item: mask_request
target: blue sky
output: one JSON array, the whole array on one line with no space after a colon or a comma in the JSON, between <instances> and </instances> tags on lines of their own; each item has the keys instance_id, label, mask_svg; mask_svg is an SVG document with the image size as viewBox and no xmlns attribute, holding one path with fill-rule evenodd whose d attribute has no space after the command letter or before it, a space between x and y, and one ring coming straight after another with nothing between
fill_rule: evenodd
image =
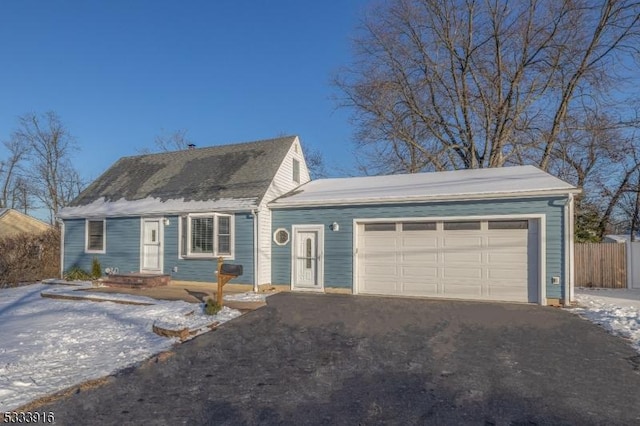
<instances>
[{"instance_id":1,"label":"blue sky","mask_svg":"<svg viewBox=\"0 0 640 426\"><path fill-rule=\"evenodd\" d=\"M137 154L138 149L153 146L153 139L163 130L186 129L188 137L200 147L274 137L283 134L298 134L303 142L323 152L327 165L336 166L332 174L348 172L354 161L349 111L336 108L330 79L340 67L349 64L352 38L369 0L296 1L292 0L248 1L40 1L24 0L0 2L0 140L7 140L17 123L17 117L27 112L55 111L75 137L80 149L75 155L75 164L84 178L95 179L120 157Z\"/></svg>"}]
</instances>

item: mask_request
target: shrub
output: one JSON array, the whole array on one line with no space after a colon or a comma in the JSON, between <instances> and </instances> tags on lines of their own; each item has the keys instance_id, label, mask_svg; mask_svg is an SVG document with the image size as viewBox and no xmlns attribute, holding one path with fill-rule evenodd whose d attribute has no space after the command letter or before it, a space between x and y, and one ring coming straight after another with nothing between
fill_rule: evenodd
<instances>
[{"instance_id":1,"label":"shrub","mask_svg":"<svg viewBox=\"0 0 640 426\"><path fill-rule=\"evenodd\" d=\"M221 306L218 305L212 298L208 298L205 303L205 305L204 310L207 315L215 315L221 310Z\"/></svg>"},{"instance_id":2,"label":"shrub","mask_svg":"<svg viewBox=\"0 0 640 426\"><path fill-rule=\"evenodd\" d=\"M60 233L58 229L54 229L38 234L21 234L0 239L0 287L6 287L15 286L25 282L31 282L59 276L60 266Z\"/></svg>"},{"instance_id":3,"label":"shrub","mask_svg":"<svg viewBox=\"0 0 640 426\"><path fill-rule=\"evenodd\" d=\"M97 279L101 277L102 275L102 270L101 265L97 257L93 257L92 263L91 274L91 275L93 279Z\"/></svg>"},{"instance_id":4,"label":"shrub","mask_svg":"<svg viewBox=\"0 0 640 426\"><path fill-rule=\"evenodd\" d=\"M87 272L78 266L74 265L64 274L64 279L68 281L74 281L79 280L84 281L92 279L92 275Z\"/></svg>"}]
</instances>

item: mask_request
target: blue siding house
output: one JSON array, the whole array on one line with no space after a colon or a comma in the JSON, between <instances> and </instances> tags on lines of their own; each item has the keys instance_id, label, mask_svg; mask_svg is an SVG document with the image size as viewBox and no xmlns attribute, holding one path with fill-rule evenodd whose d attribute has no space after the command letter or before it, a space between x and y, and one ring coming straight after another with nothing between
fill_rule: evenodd
<instances>
[{"instance_id":1,"label":"blue siding house","mask_svg":"<svg viewBox=\"0 0 640 426\"><path fill-rule=\"evenodd\" d=\"M523 302L544 304L569 303L572 296L573 220L573 198L578 189L532 166L513 167L404 175L347 178L312 181L270 203L274 233L272 248L272 283L284 285L298 291L317 291L398 296L436 297Z\"/></svg>"},{"instance_id":2,"label":"blue siding house","mask_svg":"<svg viewBox=\"0 0 640 426\"><path fill-rule=\"evenodd\" d=\"M233 282L257 288L263 284L288 290L413 297L432 297L551 304L570 303L573 289L573 198L580 190L532 166L526 166L403 175L311 180L297 136L276 139L124 158L112 166L59 215L63 222L63 271L75 265L89 269L94 256L108 272L169 273L174 281L214 282L217 257L244 266L244 274Z\"/></svg>"},{"instance_id":3,"label":"blue siding house","mask_svg":"<svg viewBox=\"0 0 640 426\"><path fill-rule=\"evenodd\" d=\"M256 286L270 281L271 218L267 203L310 179L298 137L293 136L261 141L128 157L119 160L58 214L63 223L63 272L74 266L90 270L93 258L97 258L106 273L126 273L170 274L173 281L216 282L217 258L243 265L244 274L231 282Z\"/></svg>"}]
</instances>

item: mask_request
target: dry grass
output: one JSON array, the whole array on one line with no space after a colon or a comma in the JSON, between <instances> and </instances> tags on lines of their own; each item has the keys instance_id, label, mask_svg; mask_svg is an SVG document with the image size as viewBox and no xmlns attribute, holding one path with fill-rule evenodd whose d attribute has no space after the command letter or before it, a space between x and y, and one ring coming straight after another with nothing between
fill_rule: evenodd
<instances>
[{"instance_id":1,"label":"dry grass","mask_svg":"<svg viewBox=\"0 0 640 426\"><path fill-rule=\"evenodd\" d=\"M114 378L113 376L108 376L88 381L78 385L73 386L52 394L37 399L15 409L11 412L18 412L35 411L40 407L68 397L72 395L99 387L107 384L113 382Z\"/></svg>"}]
</instances>

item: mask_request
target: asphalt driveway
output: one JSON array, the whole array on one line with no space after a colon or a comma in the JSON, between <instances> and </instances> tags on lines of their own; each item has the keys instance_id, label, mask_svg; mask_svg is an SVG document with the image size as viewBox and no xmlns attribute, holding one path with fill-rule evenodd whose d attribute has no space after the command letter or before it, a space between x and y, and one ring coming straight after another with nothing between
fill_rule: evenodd
<instances>
[{"instance_id":1,"label":"asphalt driveway","mask_svg":"<svg viewBox=\"0 0 640 426\"><path fill-rule=\"evenodd\" d=\"M268 297L268 306L229 322L218 329L177 347L175 355L164 361L123 372L103 386L78 393L38 409L54 412L59 424L475 424L487 425L518 424L640 424L640 357L624 341L566 311L553 308L525 305L286 293Z\"/></svg>"}]
</instances>

